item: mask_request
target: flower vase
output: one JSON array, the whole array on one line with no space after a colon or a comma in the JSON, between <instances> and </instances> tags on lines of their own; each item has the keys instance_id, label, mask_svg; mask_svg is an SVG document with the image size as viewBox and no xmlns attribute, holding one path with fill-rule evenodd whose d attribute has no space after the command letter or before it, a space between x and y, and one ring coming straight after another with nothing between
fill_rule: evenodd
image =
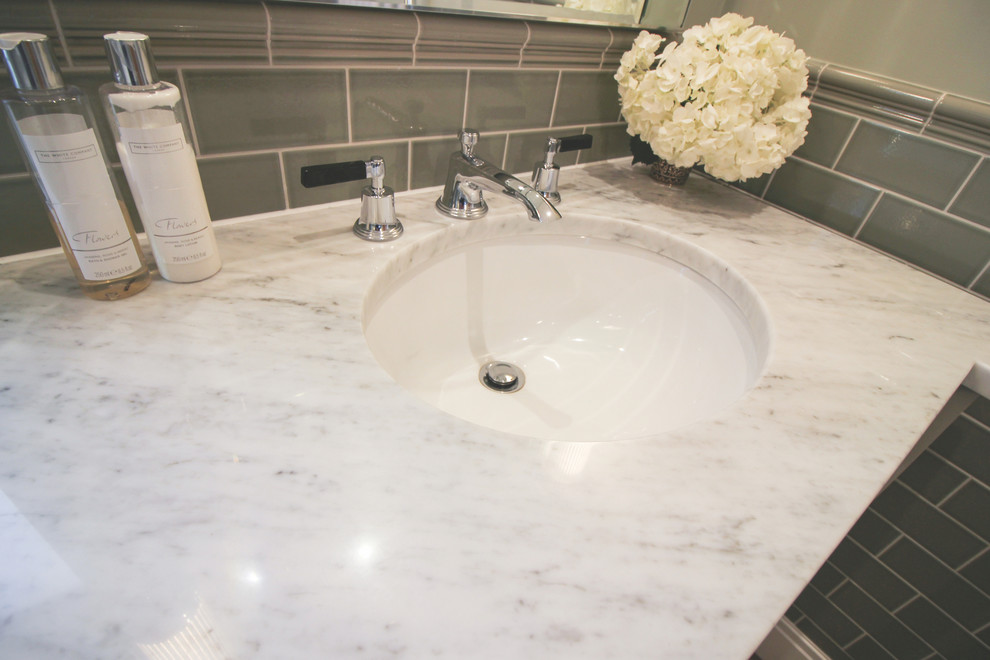
<instances>
[{"instance_id":1,"label":"flower vase","mask_svg":"<svg viewBox=\"0 0 990 660\"><path fill-rule=\"evenodd\" d=\"M650 174L652 178L661 183L672 186L683 186L686 182L691 170L691 167L678 167L661 158L652 164L650 170Z\"/></svg>"}]
</instances>

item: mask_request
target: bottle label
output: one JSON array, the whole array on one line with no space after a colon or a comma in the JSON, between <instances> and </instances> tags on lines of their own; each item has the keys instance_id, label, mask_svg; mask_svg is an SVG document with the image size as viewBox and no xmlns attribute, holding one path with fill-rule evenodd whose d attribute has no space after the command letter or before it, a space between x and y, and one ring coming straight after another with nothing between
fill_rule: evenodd
<instances>
[{"instance_id":1,"label":"bottle label","mask_svg":"<svg viewBox=\"0 0 990 660\"><path fill-rule=\"evenodd\" d=\"M24 145L42 183L53 213L84 277L89 280L107 280L125 276L139 270L142 265L100 152L96 136L91 127L82 131L59 135L22 135Z\"/></svg>"},{"instance_id":2,"label":"bottle label","mask_svg":"<svg viewBox=\"0 0 990 660\"><path fill-rule=\"evenodd\" d=\"M150 128L119 127L121 141L118 145L118 151L145 228L160 266L193 263L216 256L216 244L210 225L210 218L192 147L185 140L182 125L176 124Z\"/></svg>"}]
</instances>

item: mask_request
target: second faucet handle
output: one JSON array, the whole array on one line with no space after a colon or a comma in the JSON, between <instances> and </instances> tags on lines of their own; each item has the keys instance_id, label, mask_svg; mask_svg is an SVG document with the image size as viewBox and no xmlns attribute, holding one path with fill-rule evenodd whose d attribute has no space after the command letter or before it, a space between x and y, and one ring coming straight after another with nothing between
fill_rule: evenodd
<instances>
[{"instance_id":1,"label":"second faucet handle","mask_svg":"<svg viewBox=\"0 0 990 660\"><path fill-rule=\"evenodd\" d=\"M592 146L593 136L589 134L579 134L565 137L548 137L545 147L544 159L535 164L532 180L534 188L545 198L554 203L560 202L561 197L557 189L560 167L553 162L557 153L584 149Z\"/></svg>"},{"instance_id":2,"label":"second faucet handle","mask_svg":"<svg viewBox=\"0 0 990 660\"><path fill-rule=\"evenodd\" d=\"M480 134L476 129L466 128L461 130L458 135L461 147L461 153L467 157L474 157L474 150L480 139Z\"/></svg>"},{"instance_id":3,"label":"second faucet handle","mask_svg":"<svg viewBox=\"0 0 990 660\"><path fill-rule=\"evenodd\" d=\"M403 232L403 228L395 213L393 189L384 185L385 163L381 156L373 156L367 161L356 160L338 163L303 167L301 171L301 184L307 188L371 178L371 184L362 189L362 202L360 216L353 225L353 232L362 239L373 241L388 241L399 237Z\"/></svg>"}]
</instances>

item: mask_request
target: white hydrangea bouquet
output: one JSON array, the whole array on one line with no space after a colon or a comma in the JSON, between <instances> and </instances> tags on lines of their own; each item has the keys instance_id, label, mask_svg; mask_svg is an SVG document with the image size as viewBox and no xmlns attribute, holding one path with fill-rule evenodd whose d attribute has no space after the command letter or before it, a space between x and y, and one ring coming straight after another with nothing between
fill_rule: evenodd
<instances>
[{"instance_id":1,"label":"white hydrangea bouquet","mask_svg":"<svg viewBox=\"0 0 990 660\"><path fill-rule=\"evenodd\" d=\"M700 163L709 174L727 181L745 180L773 171L803 143L810 114L808 98L801 96L808 83L807 56L793 41L762 26L753 26L753 19L730 13L684 31L682 44L671 42L658 54L663 37L642 31L622 58L616 76L627 132L648 144L655 156L674 166L686 169Z\"/></svg>"}]
</instances>

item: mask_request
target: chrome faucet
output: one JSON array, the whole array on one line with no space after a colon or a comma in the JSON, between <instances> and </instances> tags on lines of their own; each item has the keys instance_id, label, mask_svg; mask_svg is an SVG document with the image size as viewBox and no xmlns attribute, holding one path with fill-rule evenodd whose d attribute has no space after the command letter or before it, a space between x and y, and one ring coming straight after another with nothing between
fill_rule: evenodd
<instances>
[{"instance_id":1,"label":"chrome faucet","mask_svg":"<svg viewBox=\"0 0 990 660\"><path fill-rule=\"evenodd\" d=\"M439 211L454 218L475 219L483 216L488 212L488 207L482 196L482 189L504 194L524 204L531 219L539 222L560 218L560 214L553 205L531 186L475 155L474 149L479 139L479 133L471 128L459 132L461 149L450 156L447 177L443 192L435 204Z\"/></svg>"}]
</instances>

